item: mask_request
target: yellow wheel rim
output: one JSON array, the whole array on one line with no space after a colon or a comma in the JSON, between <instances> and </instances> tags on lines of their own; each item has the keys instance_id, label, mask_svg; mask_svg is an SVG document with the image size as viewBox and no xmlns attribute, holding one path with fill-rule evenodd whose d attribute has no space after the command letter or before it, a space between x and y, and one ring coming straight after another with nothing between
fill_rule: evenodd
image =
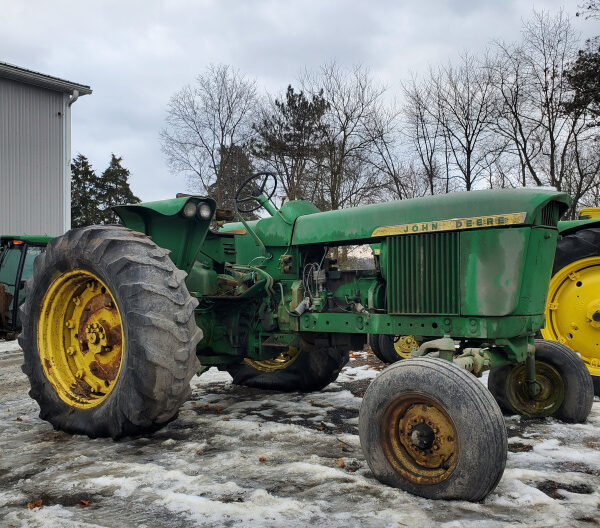
<instances>
[{"instance_id":1,"label":"yellow wheel rim","mask_svg":"<svg viewBox=\"0 0 600 528\"><path fill-rule=\"evenodd\" d=\"M546 327L540 331L544 338L554 340L564 344L580 353L591 374L595 376L600 376L600 257L596 256L580 260L566 266L554 275L551 279L545 313L546 317Z\"/></svg>"},{"instance_id":2,"label":"yellow wheel rim","mask_svg":"<svg viewBox=\"0 0 600 528\"><path fill-rule=\"evenodd\" d=\"M243 359L245 363L258 370L265 372L272 372L288 368L298 357L300 353L300 349L290 346L286 351L281 353L274 358L266 360L252 360L247 358Z\"/></svg>"},{"instance_id":3,"label":"yellow wheel rim","mask_svg":"<svg viewBox=\"0 0 600 528\"><path fill-rule=\"evenodd\" d=\"M396 336L394 339L394 350L401 358L406 359L411 357L412 352L413 348L418 348L419 345L412 335L407 335L403 336Z\"/></svg>"},{"instance_id":4,"label":"yellow wheel rim","mask_svg":"<svg viewBox=\"0 0 600 528\"><path fill-rule=\"evenodd\" d=\"M381 426L382 443L387 459L402 476L412 482L421 485L439 483L449 477L455 469L458 458L458 440L456 428L451 418L437 402L430 398L417 393L407 393L395 399L385 411Z\"/></svg>"},{"instance_id":5,"label":"yellow wheel rim","mask_svg":"<svg viewBox=\"0 0 600 528\"><path fill-rule=\"evenodd\" d=\"M123 334L121 316L113 296L105 284L94 274L88 271L77 269L62 274L50 285L43 299L38 324L38 348L44 373L60 398L70 406L85 409L99 405L107 398L117 382L123 361L125 340Z\"/></svg>"}]
</instances>

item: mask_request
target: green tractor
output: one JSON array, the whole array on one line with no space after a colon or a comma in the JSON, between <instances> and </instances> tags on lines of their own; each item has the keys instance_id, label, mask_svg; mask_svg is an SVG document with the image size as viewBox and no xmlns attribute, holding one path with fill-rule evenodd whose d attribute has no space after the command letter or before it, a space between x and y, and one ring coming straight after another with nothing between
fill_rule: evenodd
<instances>
[{"instance_id":1,"label":"green tractor","mask_svg":"<svg viewBox=\"0 0 600 528\"><path fill-rule=\"evenodd\" d=\"M499 483L508 452L506 430L500 405L524 414L551 416L570 422L585 422L593 401L592 380L580 357L563 344L534 339L544 322L544 306L558 234L556 222L571 200L565 194L544 190L475 191L324 212L305 200L289 201L277 209L272 202L278 180L270 173L258 173L244 182L236 194L235 212L218 209L211 197L181 196L171 200L115 207L123 226L92 226L73 230L51 241L36 261L21 314L23 330L19 338L33 398L40 404L40 416L58 429L92 437L120 437L151 432L172 421L189 394L191 376L213 366L229 372L237 385L287 391L316 391L335 380L348 359L348 352L362 347L370 334L421 336L412 358L389 366L369 385L359 414L359 433L364 455L374 476L385 483L428 498L481 500ZM341 269L335 257L340 247L359 244L377 244L376 269ZM475 377L489 369L499 381L493 395ZM248 221L243 218L262 207L270 216Z\"/></svg>"},{"instance_id":2,"label":"green tractor","mask_svg":"<svg viewBox=\"0 0 600 528\"><path fill-rule=\"evenodd\" d=\"M595 394L600 397L600 208L585 208L580 211L579 220L558 221L559 238L554 259L545 312L546 316L546 325L539 331L543 338L559 342L568 346L579 353L592 376ZM369 343L374 354L384 363L392 363L410 357L414 348L418 348L423 337L418 335L399 335L393 336L383 334L370 336ZM374 253L377 254L378 246L373 245Z\"/></svg>"},{"instance_id":3,"label":"green tractor","mask_svg":"<svg viewBox=\"0 0 600 528\"><path fill-rule=\"evenodd\" d=\"M7 340L15 339L20 330L20 324L18 309L25 299L25 282L33 273L33 264L35 259L45 248L51 237L37 236L0 236L0 338Z\"/></svg>"}]
</instances>

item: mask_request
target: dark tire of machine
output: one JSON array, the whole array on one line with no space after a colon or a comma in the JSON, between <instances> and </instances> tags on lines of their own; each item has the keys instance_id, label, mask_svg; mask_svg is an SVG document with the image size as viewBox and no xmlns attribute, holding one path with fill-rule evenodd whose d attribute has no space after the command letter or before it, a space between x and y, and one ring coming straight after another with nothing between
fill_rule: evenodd
<instances>
[{"instance_id":1,"label":"dark tire of machine","mask_svg":"<svg viewBox=\"0 0 600 528\"><path fill-rule=\"evenodd\" d=\"M359 432L362 449L369 466L375 477L382 482L414 494L431 499L452 499L479 501L486 497L497 485L504 471L507 453L507 438L504 418L494 398L474 376L460 367L441 359L424 357L409 359L395 363L383 370L367 389L360 409L359 420ZM408 392L426 396L439 403L454 423L459 447L455 468L446 479L438 483L423 485L402 477L387 458L383 446L382 420L387 408L392 405L396 398Z\"/></svg>"},{"instance_id":2,"label":"dark tire of machine","mask_svg":"<svg viewBox=\"0 0 600 528\"><path fill-rule=\"evenodd\" d=\"M309 392L321 390L337 379L338 375L349 359L349 351L341 351L332 347L308 347L302 348L297 358L286 368L269 372L262 371L244 362L226 368L232 377L234 384L255 388L288 392Z\"/></svg>"},{"instance_id":3,"label":"dark tire of machine","mask_svg":"<svg viewBox=\"0 0 600 528\"><path fill-rule=\"evenodd\" d=\"M23 372L28 376L31 386L30 395L40 405L40 417L50 422L58 430L95 437L110 437L114 439L156 431L176 417L180 407L190 396L190 380L200 367L194 351L203 333L195 325L194 310L199 302L190 296L185 285L185 272L178 270L169 258L169 252L159 247L147 236L119 226L91 226L68 231L65 235L53 239L34 263L34 274L27 282L27 298L21 309L23 328L19 341L24 353ZM37 345L38 322L42 300L51 283L63 273L73 269L82 269L96 274L110 289L121 315L125 342L121 370L113 389L102 403L89 409L82 409L69 405L62 400L46 378L42 368Z\"/></svg>"},{"instance_id":4,"label":"dark tire of machine","mask_svg":"<svg viewBox=\"0 0 600 528\"><path fill-rule=\"evenodd\" d=\"M564 385L564 396L562 404L552 416L563 421L573 423L580 423L585 422L591 410L594 397L594 388L592 379L584 363L576 353L564 345L550 340L535 339L536 353L536 361L547 363L559 373ZM507 393L507 379L514 366L509 365L490 370L488 381L488 388L505 414L519 414L519 412L509 400Z\"/></svg>"},{"instance_id":5,"label":"dark tire of machine","mask_svg":"<svg viewBox=\"0 0 600 528\"><path fill-rule=\"evenodd\" d=\"M596 376L592 376L594 391L594 393L595 395L600 397L600 377Z\"/></svg>"},{"instance_id":6,"label":"dark tire of machine","mask_svg":"<svg viewBox=\"0 0 600 528\"><path fill-rule=\"evenodd\" d=\"M566 266L576 261L591 257L600 256L600 228L589 228L582 229L572 234L562 237L558 242L553 267L552 276ZM592 376L595 396L600 396L600 376Z\"/></svg>"},{"instance_id":7,"label":"dark tire of machine","mask_svg":"<svg viewBox=\"0 0 600 528\"><path fill-rule=\"evenodd\" d=\"M386 356L382 351L380 344L380 340L381 336L380 334L368 334L368 343L374 355L381 361L385 363L390 363Z\"/></svg>"},{"instance_id":8,"label":"dark tire of machine","mask_svg":"<svg viewBox=\"0 0 600 528\"><path fill-rule=\"evenodd\" d=\"M391 364L403 359L396 350L394 346L394 336L383 334L379 335L379 346L380 354L379 358L386 363Z\"/></svg>"}]
</instances>

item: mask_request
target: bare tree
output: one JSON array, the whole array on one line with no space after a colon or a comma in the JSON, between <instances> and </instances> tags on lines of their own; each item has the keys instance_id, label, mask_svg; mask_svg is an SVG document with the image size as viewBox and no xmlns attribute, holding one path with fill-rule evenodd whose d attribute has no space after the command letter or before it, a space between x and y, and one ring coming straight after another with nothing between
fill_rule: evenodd
<instances>
[{"instance_id":1,"label":"bare tree","mask_svg":"<svg viewBox=\"0 0 600 528\"><path fill-rule=\"evenodd\" d=\"M405 101L403 108L403 114L406 124L405 133L409 140L411 149L416 156L424 174L430 194L447 191L446 181L440 181L443 172L440 157L443 153L444 145L440 117L437 111L438 107L432 87L429 83L421 83L413 76L410 81L401 85Z\"/></svg>"},{"instance_id":2,"label":"bare tree","mask_svg":"<svg viewBox=\"0 0 600 528\"><path fill-rule=\"evenodd\" d=\"M493 132L507 141L506 152L518 160L517 178L515 184L525 186L532 180L538 185L543 185L536 169L535 161L541 152L546 136L539 119L534 119L535 109L535 104L530 92L529 77L526 64L522 57L523 51L518 45L495 42L497 52L492 57L488 57L486 62L496 93L493 111L491 128Z\"/></svg>"},{"instance_id":3,"label":"bare tree","mask_svg":"<svg viewBox=\"0 0 600 528\"><path fill-rule=\"evenodd\" d=\"M524 63L532 102L532 113L529 117L532 126L539 129L538 135L543 138L543 145L537 160L538 171L540 175L536 181L538 185L542 175L546 184L562 189L564 179L567 175L565 162L569 147L577 131L579 116L570 116L564 113L564 105L569 98L570 89L563 74L575 56L577 37L568 18L562 10L553 16L546 12L535 12L531 20L525 22L523 32L523 45L520 57Z\"/></svg>"},{"instance_id":4,"label":"bare tree","mask_svg":"<svg viewBox=\"0 0 600 528\"><path fill-rule=\"evenodd\" d=\"M430 70L430 80L435 91L436 106L428 111L431 116L438 120L450 158L450 162L455 169L457 175L462 181L465 190L469 191L483 174L490 163L489 154L486 147L490 132L489 126L493 103L493 91L489 73L473 55L464 54L457 66L450 64L435 71Z\"/></svg>"},{"instance_id":5,"label":"bare tree","mask_svg":"<svg viewBox=\"0 0 600 528\"><path fill-rule=\"evenodd\" d=\"M396 109L396 105L389 104L379 104L369 120L365 122L364 135L368 140L363 159L366 166L371 168L373 180L382 183L376 184L375 194L369 197L369 200L389 199L390 195L398 199L405 199L426 194L426 190L420 183L418 175L413 166L407 166L403 159L401 125L400 120L401 114Z\"/></svg>"},{"instance_id":6,"label":"bare tree","mask_svg":"<svg viewBox=\"0 0 600 528\"><path fill-rule=\"evenodd\" d=\"M384 183L381 176L370 161L372 155L374 122L381 109L382 99L385 89L374 84L367 69L358 66L350 70L344 70L334 63L324 65L316 75L306 72L300 77L304 91L314 95L322 93L329 106L323 120L326 126L323 156L317 181L313 183L319 190L322 201L321 206L336 209L372 200Z\"/></svg>"},{"instance_id":7,"label":"bare tree","mask_svg":"<svg viewBox=\"0 0 600 528\"><path fill-rule=\"evenodd\" d=\"M587 19L592 18L600 18L600 0L585 0L582 4L578 6L581 10L576 13L576 16L582 16Z\"/></svg>"},{"instance_id":8,"label":"bare tree","mask_svg":"<svg viewBox=\"0 0 600 528\"><path fill-rule=\"evenodd\" d=\"M253 133L251 125L256 113L257 101L255 82L247 79L237 71L226 65L210 65L204 73L198 76L194 85L184 87L173 95L169 101L165 127L160 134L162 149L172 170L182 172L189 175L191 187L205 193L210 187L217 202L221 203L226 196L222 189L221 181L228 174L227 167L232 166L229 156L239 150L230 147L246 148Z\"/></svg>"},{"instance_id":9,"label":"bare tree","mask_svg":"<svg viewBox=\"0 0 600 528\"><path fill-rule=\"evenodd\" d=\"M573 98L573 89L569 84L566 73L576 58L578 36L573 29L569 19L562 10L554 15L544 12L534 12L533 17L524 23L522 41L517 44L495 43L496 53L488 63L497 97L493 115L492 130L507 140L510 146L507 150L518 162L518 179L514 181L520 185L548 185L571 193L575 199L569 215L573 216L579 203L590 190L598 173L593 174L595 165L590 154L590 146L593 139L589 125L589 110L584 106L568 107Z\"/></svg>"}]
</instances>

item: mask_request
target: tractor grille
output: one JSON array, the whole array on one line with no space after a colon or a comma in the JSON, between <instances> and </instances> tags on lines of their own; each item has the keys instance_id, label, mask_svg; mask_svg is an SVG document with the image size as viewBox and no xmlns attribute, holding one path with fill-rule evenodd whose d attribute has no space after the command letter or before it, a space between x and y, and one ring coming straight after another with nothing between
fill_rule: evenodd
<instances>
[{"instance_id":1,"label":"tractor grille","mask_svg":"<svg viewBox=\"0 0 600 528\"><path fill-rule=\"evenodd\" d=\"M459 260L459 232L441 232L435 233L389 237L387 241L388 247L387 299L388 313L399 314L458 314L460 303Z\"/></svg>"},{"instance_id":2,"label":"tractor grille","mask_svg":"<svg viewBox=\"0 0 600 528\"><path fill-rule=\"evenodd\" d=\"M551 202L542 208L540 218L540 224L553 227L557 225L559 219L560 213L559 204L555 202Z\"/></svg>"}]
</instances>

